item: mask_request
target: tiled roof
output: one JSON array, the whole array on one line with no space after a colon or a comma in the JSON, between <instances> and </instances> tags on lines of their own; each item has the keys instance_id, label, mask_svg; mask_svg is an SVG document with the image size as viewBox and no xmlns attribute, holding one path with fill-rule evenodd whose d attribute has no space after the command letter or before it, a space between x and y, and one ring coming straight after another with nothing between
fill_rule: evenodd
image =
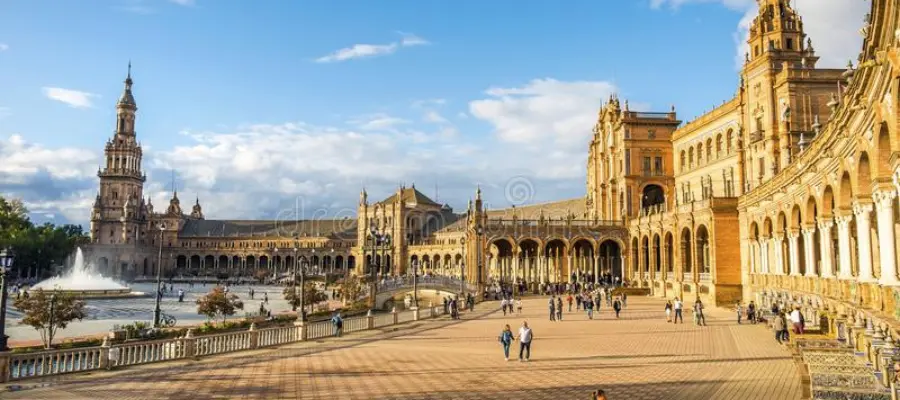
<instances>
[{"instance_id":1,"label":"tiled roof","mask_svg":"<svg viewBox=\"0 0 900 400\"><path fill-rule=\"evenodd\" d=\"M401 193L401 198L403 202L413 202L419 205L442 206L437 203L413 187L414 188L404 188ZM396 193L378 203L379 204L384 204L393 203L397 197Z\"/></svg>"},{"instance_id":2,"label":"tiled roof","mask_svg":"<svg viewBox=\"0 0 900 400\"><path fill-rule=\"evenodd\" d=\"M326 237L338 239L351 239L356 237L357 220L353 218L336 220L306 220L298 221L284 220L205 220L187 219L180 232L180 237Z\"/></svg>"}]
</instances>

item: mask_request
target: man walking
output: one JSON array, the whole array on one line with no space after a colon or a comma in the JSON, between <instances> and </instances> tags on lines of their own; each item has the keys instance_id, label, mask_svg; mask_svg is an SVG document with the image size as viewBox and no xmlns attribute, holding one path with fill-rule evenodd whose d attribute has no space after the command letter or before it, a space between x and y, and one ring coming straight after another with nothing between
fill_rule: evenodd
<instances>
[{"instance_id":1,"label":"man walking","mask_svg":"<svg viewBox=\"0 0 900 400\"><path fill-rule=\"evenodd\" d=\"M694 306L695 319L698 326L706 326L705 319L703 312L704 307L701 301L697 299Z\"/></svg>"},{"instance_id":2,"label":"man walking","mask_svg":"<svg viewBox=\"0 0 900 400\"><path fill-rule=\"evenodd\" d=\"M342 334L343 321L339 311L332 317L332 322L334 330L334 336L339 338Z\"/></svg>"},{"instance_id":3,"label":"man walking","mask_svg":"<svg viewBox=\"0 0 900 400\"><path fill-rule=\"evenodd\" d=\"M682 301L678 298L676 296L674 305L675 317L673 321L676 325L680 319L683 324L683 305Z\"/></svg>"},{"instance_id":4,"label":"man walking","mask_svg":"<svg viewBox=\"0 0 900 400\"><path fill-rule=\"evenodd\" d=\"M555 310L555 306L556 302L555 301L554 296L551 296L548 304L549 308L550 317L550 321L555 321L555 314L556 316Z\"/></svg>"},{"instance_id":5,"label":"man walking","mask_svg":"<svg viewBox=\"0 0 900 400\"><path fill-rule=\"evenodd\" d=\"M563 309L563 303L562 296L557 297L557 305L556 309L557 313L557 321L562 321Z\"/></svg>"},{"instance_id":6,"label":"man walking","mask_svg":"<svg viewBox=\"0 0 900 400\"><path fill-rule=\"evenodd\" d=\"M518 337L517 338L520 342L520 349L519 358L520 362L528 362L530 358L530 354L531 344L533 337L533 333L531 329L528 325L527 321L523 321L523 324L518 333ZM522 357L524 352L524 358Z\"/></svg>"}]
</instances>

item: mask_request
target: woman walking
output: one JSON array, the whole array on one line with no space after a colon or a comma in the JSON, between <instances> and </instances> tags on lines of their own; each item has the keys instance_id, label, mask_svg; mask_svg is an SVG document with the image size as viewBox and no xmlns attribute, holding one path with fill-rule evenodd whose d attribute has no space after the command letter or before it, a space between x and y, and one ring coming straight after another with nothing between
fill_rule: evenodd
<instances>
[{"instance_id":1,"label":"woman walking","mask_svg":"<svg viewBox=\"0 0 900 400\"><path fill-rule=\"evenodd\" d=\"M667 300L665 307L665 309L666 319L667 323L671 322L671 314L673 306L672 307L672 302Z\"/></svg>"},{"instance_id":2,"label":"woman walking","mask_svg":"<svg viewBox=\"0 0 900 400\"><path fill-rule=\"evenodd\" d=\"M507 361L509 361L509 352L510 346L513 340L513 335L510 327L507 323L504 328L499 337L499 342L503 347L505 359Z\"/></svg>"}]
</instances>

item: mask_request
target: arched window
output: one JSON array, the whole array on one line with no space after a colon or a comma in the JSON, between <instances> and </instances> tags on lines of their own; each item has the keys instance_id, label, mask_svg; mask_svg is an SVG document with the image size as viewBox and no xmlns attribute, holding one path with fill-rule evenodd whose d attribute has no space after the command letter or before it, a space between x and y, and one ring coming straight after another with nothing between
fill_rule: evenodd
<instances>
[{"instance_id":1,"label":"arched window","mask_svg":"<svg viewBox=\"0 0 900 400\"><path fill-rule=\"evenodd\" d=\"M706 158L707 162L711 161L712 159L712 139L707 139L706 146Z\"/></svg>"},{"instance_id":2,"label":"arched window","mask_svg":"<svg viewBox=\"0 0 900 400\"><path fill-rule=\"evenodd\" d=\"M716 138L716 157L718 158L722 156L722 135L718 134Z\"/></svg>"},{"instance_id":3,"label":"arched window","mask_svg":"<svg viewBox=\"0 0 900 400\"><path fill-rule=\"evenodd\" d=\"M692 168L694 164L694 149L695 148L691 147L688 152L688 164L690 168Z\"/></svg>"},{"instance_id":4,"label":"arched window","mask_svg":"<svg viewBox=\"0 0 900 400\"><path fill-rule=\"evenodd\" d=\"M733 149L732 145L733 141L733 132L732 130L728 130L727 134L726 143L726 152L730 155Z\"/></svg>"},{"instance_id":5,"label":"arched window","mask_svg":"<svg viewBox=\"0 0 900 400\"><path fill-rule=\"evenodd\" d=\"M703 144L701 143L697 145L697 163L698 165L702 164L703 160Z\"/></svg>"},{"instance_id":6,"label":"arched window","mask_svg":"<svg viewBox=\"0 0 900 400\"><path fill-rule=\"evenodd\" d=\"M685 165L686 155L684 150L682 150L680 154L680 171L683 172L684 172L685 168Z\"/></svg>"}]
</instances>

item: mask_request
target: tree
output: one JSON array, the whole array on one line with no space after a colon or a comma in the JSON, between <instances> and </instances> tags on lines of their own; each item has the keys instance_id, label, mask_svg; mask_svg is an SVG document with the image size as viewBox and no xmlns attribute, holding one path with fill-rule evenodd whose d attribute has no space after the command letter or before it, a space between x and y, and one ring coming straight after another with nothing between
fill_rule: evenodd
<instances>
[{"instance_id":1,"label":"tree","mask_svg":"<svg viewBox=\"0 0 900 400\"><path fill-rule=\"evenodd\" d=\"M360 300L363 289L363 282L357 275L349 275L342 279L340 283L341 299L347 304L352 304Z\"/></svg>"},{"instance_id":2,"label":"tree","mask_svg":"<svg viewBox=\"0 0 900 400\"><path fill-rule=\"evenodd\" d=\"M221 317L223 324L227 317L235 314L237 310L243 310L244 304L234 293L226 293L223 287L215 287L207 294L196 300L198 314L205 315L209 319L213 319Z\"/></svg>"},{"instance_id":3,"label":"tree","mask_svg":"<svg viewBox=\"0 0 900 400\"><path fill-rule=\"evenodd\" d=\"M15 256L13 268L21 276L24 271L30 270L42 276L46 276L52 273L52 267L63 263L76 247L88 242L88 238L84 233L79 225L67 225L57 226L47 223L37 226L32 223L28 216L28 211L21 200L0 198L0 248L11 248Z\"/></svg>"},{"instance_id":4,"label":"tree","mask_svg":"<svg viewBox=\"0 0 900 400\"><path fill-rule=\"evenodd\" d=\"M29 298L21 297L15 300L14 307L24 314L21 323L28 325L39 331L44 346L49 349L56 334L59 329L65 329L69 323L75 320L81 320L85 317L84 302L70 293L60 292L48 292L41 289L31 292ZM55 301L50 300L55 294ZM51 315L51 302L53 310Z\"/></svg>"},{"instance_id":5,"label":"tree","mask_svg":"<svg viewBox=\"0 0 900 400\"><path fill-rule=\"evenodd\" d=\"M319 289L315 282L305 282L303 294L304 304L308 309L312 309L314 305L328 299L327 295L323 291ZM286 301L292 306L292 310L296 311L300 304L300 289L293 286L284 288L283 294Z\"/></svg>"}]
</instances>

